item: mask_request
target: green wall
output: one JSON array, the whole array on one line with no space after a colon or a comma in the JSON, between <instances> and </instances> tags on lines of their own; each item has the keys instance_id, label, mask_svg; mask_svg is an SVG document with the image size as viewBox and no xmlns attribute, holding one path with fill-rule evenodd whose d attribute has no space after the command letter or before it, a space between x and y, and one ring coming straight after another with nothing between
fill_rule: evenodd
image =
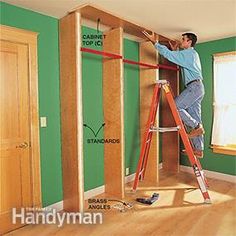
<instances>
[{"instance_id":1,"label":"green wall","mask_svg":"<svg viewBox=\"0 0 236 236\"><path fill-rule=\"evenodd\" d=\"M125 136L125 167L129 169L129 174L133 174L136 170L137 164L139 158L140 146L140 133L139 127L140 123L139 114L140 110L139 109L139 97L140 99L139 90L139 67L127 64L124 64L124 114ZM124 58L132 60L139 61L139 43L126 39L124 39Z\"/></svg>"},{"instance_id":2,"label":"green wall","mask_svg":"<svg viewBox=\"0 0 236 236\"><path fill-rule=\"evenodd\" d=\"M229 38L202 43L197 44L196 47L201 59L205 90L206 91L205 96L202 103L202 118L205 130L205 146L204 157L201 161L203 168L209 170L227 174L236 175L236 156L227 155L214 153L210 147L211 143L211 137L213 118L213 65L212 54L236 50L236 37ZM181 164L188 165L188 162L186 156L181 156Z\"/></svg>"},{"instance_id":3,"label":"green wall","mask_svg":"<svg viewBox=\"0 0 236 236\"><path fill-rule=\"evenodd\" d=\"M1 24L15 27L32 31L39 33L38 40L38 71L39 93L39 112L40 116L47 116L47 128L40 128L40 143L41 161L42 195L43 207L62 200L62 181L61 158L60 114L59 85L59 55L58 32L58 20L54 18L1 2L0 4L1 12Z\"/></svg>"},{"instance_id":4,"label":"green wall","mask_svg":"<svg viewBox=\"0 0 236 236\"><path fill-rule=\"evenodd\" d=\"M103 109L103 103L102 80L102 57L97 55L86 53L82 53L82 72L83 109L83 122L94 130L95 134L104 122ZM103 129L101 129L96 138L93 132L88 128L84 127L83 134L84 141L83 145L84 149L84 187L85 191L98 187L104 184L104 145L95 143L88 143L86 139L100 139L104 138ZM98 30L82 26L82 35L96 34ZM98 50L102 50L102 47L89 46L83 45L83 47L91 48Z\"/></svg>"}]
</instances>

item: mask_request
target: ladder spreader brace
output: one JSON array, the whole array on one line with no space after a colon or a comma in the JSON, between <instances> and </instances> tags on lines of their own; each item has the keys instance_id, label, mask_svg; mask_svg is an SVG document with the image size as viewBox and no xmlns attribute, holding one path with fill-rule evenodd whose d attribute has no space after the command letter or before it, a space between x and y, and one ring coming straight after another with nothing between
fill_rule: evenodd
<instances>
[{"instance_id":1,"label":"ladder spreader brace","mask_svg":"<svg viewBox=\"0 0 236 236\"><path fill-rule=\"evenodd\" d=\"M210 197L208 191L207 192L208 185L207 181L205 177L200 163L198 159L194 154L192 147L184 126L177 109L171 90L168 80L158 80L155 85L151 105L150 111L147 123L141 150L137 168L134 182L133 186L133 190L136 191L139 180L143 180L145 175L149 151L152 139L153 132L169 132L178 131L181 137L187 153L188 157L193 169L195 175L205 203L211 203ZM160 95L161 89L163 89L168 103L169 105L177 127L155 127L155 120L158 107L160 99Z\"/></svg>"},{"instance_id":2,"label":"ladder spreader brace","mask_svg":"<svg viewBox=\"0 0 236 236\"><path fill-rule=\"evenodd\" d=\"M149 131L152 132L157 132L158 131L163 133L166 132L170 132L179 131L180 127L179 126L175 127L157 127L151 126Z\"/></svg>"}]
</instances>

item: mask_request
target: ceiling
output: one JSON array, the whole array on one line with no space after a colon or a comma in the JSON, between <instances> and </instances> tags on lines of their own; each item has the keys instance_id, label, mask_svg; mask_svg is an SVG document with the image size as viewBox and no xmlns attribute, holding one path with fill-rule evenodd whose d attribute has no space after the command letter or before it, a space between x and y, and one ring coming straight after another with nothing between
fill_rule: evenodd
<instances>
[{"instance_id":1,"label":"ceiling","mask_svg":"<svg viewBox=\"0 0 236 236\"><path fill-rule=\"evenodd\" d=\"M236 36L236 0L93 0L89 1L83 0L3 0L5 2L51 16L58 18L65 16L69 11L84 3L91 3L101 7L116 15L153 30L158 33L170 38L179 38L182 33L187 32L193 32L197 34L200 42L204 42L227 37Z\"/></svg>"}]
</instances>

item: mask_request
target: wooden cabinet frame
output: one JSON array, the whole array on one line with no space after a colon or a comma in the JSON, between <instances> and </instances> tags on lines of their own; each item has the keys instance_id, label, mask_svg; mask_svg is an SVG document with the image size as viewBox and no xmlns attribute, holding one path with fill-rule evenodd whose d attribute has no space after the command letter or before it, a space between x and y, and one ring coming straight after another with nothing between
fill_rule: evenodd
<instances>
[{"instance_id":1,"label":"wooden cabinet frame","mask_svg":"<svg viewBox=\"0 0 236 236\"><path fill-rule=\"evenodd\" d=\"M100 23L111 28L105 34L107 35L104 41L103 51L119 55L112 58L103 60L103 79L104 115L106 126L104 132L105 137L114 136L120 139L120 143L116 147L107 145L104 146L105 192L115 197L120 198L124 198L124 163L125 159L124 152L125 137L124 120L123 62L126 62L123 58L123 32L133 35L141 39L145 39L140 31L146 30L150 32L150 30L121 18L100 8L87 4L73 10L66 16L60 20L60 39L61 83L60 87L61 91L61 116L63 173L64 209L70 211L83 211L84 194L83 171L83 131L82 98L81 38L80 32L81 24L81 18L85 18L94 21L100 18ZM159 77L157 68L158 66L150 68L140 68L140 118L141 140L146 123L151 102L153 85ZM158 182L159 146L158 134L154 134L150 152L148 168L146 179L152 182ZM151 43L144 41L140 43L140 62L157 65L159 59L156 51ZM177 160L174 165L178 164L178 141L176 146L175 144L172 154ZM178 73L175 69L171 74L173 80L178 79ZM168 42L167 38L156 34L156 38L161 37L161 40ZM177 80L174 90L178 91L178 82ZM168 143L168 148L171 149L171 143ZM113 76L112 81L110 77L111 72ZM115 92L116 96L109 96ZM177 138L174 139L178 140L178 135L174 134ZM162 77L169 76L164 74ZM110 79L108 88L108 79ZM164 153L165 146L162 149ZM172 168L176 170L179 168Z\"/></svg>"}]
</instances>

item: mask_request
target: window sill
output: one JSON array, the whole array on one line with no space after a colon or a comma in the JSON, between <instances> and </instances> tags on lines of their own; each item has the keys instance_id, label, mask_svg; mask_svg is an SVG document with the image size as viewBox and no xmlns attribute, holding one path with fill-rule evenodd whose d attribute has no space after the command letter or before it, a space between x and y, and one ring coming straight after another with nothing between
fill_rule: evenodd
<instances>
[{"instance_id":1,"label":"window sill","mask_svg":"<svg viewBox=\"0 0 236 236\"><path fill-rule=\"evenodd\" d=\"M214 145L210 147L212 148L214 153L224 154L229 155L236 155L236 148L234 147L230 147L220 146Z\"/></svg>"}]
</instances>

